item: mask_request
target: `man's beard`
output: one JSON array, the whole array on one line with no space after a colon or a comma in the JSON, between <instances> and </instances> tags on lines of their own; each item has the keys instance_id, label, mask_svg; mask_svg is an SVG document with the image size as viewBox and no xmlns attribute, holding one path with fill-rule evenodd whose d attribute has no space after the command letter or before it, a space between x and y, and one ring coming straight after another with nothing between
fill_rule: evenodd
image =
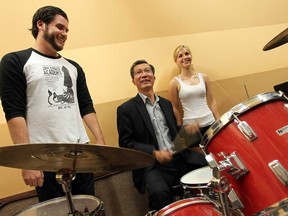
<instances>
[{"instance_id":1,"label":"man's beard","mask_svg":"<svg viewBox=\"0 0 288 216\"><path fill-rule=\"evenodd\" d=\"M47 30L46 28L43 36L44 40L46 40L56 51L60 51L64 48L61 46L57 45L55 37L53 34L49 34L48 31L48 27Z\"/></svg>"}]
</instances>

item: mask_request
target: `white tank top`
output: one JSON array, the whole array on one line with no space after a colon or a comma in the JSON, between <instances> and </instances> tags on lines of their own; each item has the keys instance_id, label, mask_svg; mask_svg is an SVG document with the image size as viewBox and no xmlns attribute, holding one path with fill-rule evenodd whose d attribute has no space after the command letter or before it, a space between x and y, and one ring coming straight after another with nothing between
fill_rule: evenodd
<instances>
[{"instance_id":1,"label":"white tank top","mask_svg":"<svg viewBox=\"0 0 288 216\"><path fill-rule=\"evenodd\" d=\"M215 119L212 112L208 106L206 96L206 90L205 81L203 80L202 73L198 73L197 72L200 83L194 85L188 84L184 82L179 78L181 77L175 77L175 78L178 82L180 86L180 90L179 91L178 96L182 105L184 114L183 119L183 121L184 125L190 123L188 122L197 121L201 128L202 127L208 126L212 124L215 120Z\"/></svg>"}]
</instances>

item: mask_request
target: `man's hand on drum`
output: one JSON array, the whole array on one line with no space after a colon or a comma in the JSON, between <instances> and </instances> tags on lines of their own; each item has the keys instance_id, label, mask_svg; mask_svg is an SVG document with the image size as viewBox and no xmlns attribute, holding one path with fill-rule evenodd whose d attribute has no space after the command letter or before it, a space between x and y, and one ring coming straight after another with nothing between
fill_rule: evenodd
<instances>
[{"instance_id":1,"label":"man's hand on drum","mask_svg":"<svg viewBox=\"0 0 288 216\"><path fill-rule=\"evenodd\" d=\"M42 171L28 170L22 170L22 176L24 181L26 185L28 185L32 187L41 187L43 185L44 179L44 175Z\"/></svg>"},{"instance_id":2,"label":"man's hand on drum","mask_svg":"<svg viewBox=\"0 0 288 216\"><path fill-rule=\"evenodd\" d=\"M170 151L166 150L154 150L153 153L154 158L160 163L162 164L168 162L172 160L172 153Z\"/></svg>"},{"instance_id":3,"label":"man's hand on drum","mask_svg":"<svg viewBox=\"0 0 288 216\"><path fill-rule=\"evenodd\" d=\"M200 128L198 123L196 122L192 122L184 126L185 129L188 134L193 134L197 132L197 133L199 132L199 128Z\"/></svg>"}]
</instances>

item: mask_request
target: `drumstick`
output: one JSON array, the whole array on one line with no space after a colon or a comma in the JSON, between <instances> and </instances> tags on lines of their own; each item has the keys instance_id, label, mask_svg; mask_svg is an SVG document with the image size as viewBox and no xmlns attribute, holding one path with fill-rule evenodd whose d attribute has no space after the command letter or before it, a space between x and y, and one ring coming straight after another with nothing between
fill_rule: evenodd
<instances>
[{"instance_id":1,"label":"drumstick","mask_svg":"<svg viewBox=\"0 0 288 216\"><path fill-rule=\"evenodd\" d=\"M184 127L182 126L179 131L174 140L173 139L174 147L174 154L178 153L190 147L198 147L201 142L202 136L200 131L197 132L192 134L187 133Z\"/></svg>"},{"instance_id":2,"label":"drumstick","mask_svg":"<svg viewBox=\"0 0 288 216\"><path fill-rule=\"evenodd\" d=\"M249 97L250 99L246 86L246 84L244 84L244 89L245 87L246 94L249 100Z\"/></svg>"}]
</instances>

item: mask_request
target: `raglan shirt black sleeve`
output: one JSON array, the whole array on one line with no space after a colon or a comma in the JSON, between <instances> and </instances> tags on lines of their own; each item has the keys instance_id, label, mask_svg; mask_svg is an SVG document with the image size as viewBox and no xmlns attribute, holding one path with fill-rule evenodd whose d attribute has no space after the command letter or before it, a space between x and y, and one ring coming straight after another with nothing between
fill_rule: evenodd
<instances>
[{"instance_id":1,"label":"raglan shirt black sleeve","mask_svg":"<svg viewBox=\"0 0 288 216\"><path fill-rule=\"evenodd\" d=\"M80 112L82 117L90 113L95 113L95 110L93 106L93 101L90 95L86 80L85 74L81 66L77 63L69 59L66 59L77 68L78 75L77 80L77 94Z\"/></svg>"},{"instance_id":2,"label":"raglan shirt black sleeve","mask_svg":"<svg viewBox=\"0 0 288 216\"><path fill-rule=\"evenodd\" d=\"M26 113L26 90L27 86L26 79L23 72L23 67L25 63L31 54L31 48L23 51L10 53L5 55L1 60L0 65L0 94L2 105L5 115L6 121L7 121L15 117L25 117Z\"/></svg>"}]
</instances>

